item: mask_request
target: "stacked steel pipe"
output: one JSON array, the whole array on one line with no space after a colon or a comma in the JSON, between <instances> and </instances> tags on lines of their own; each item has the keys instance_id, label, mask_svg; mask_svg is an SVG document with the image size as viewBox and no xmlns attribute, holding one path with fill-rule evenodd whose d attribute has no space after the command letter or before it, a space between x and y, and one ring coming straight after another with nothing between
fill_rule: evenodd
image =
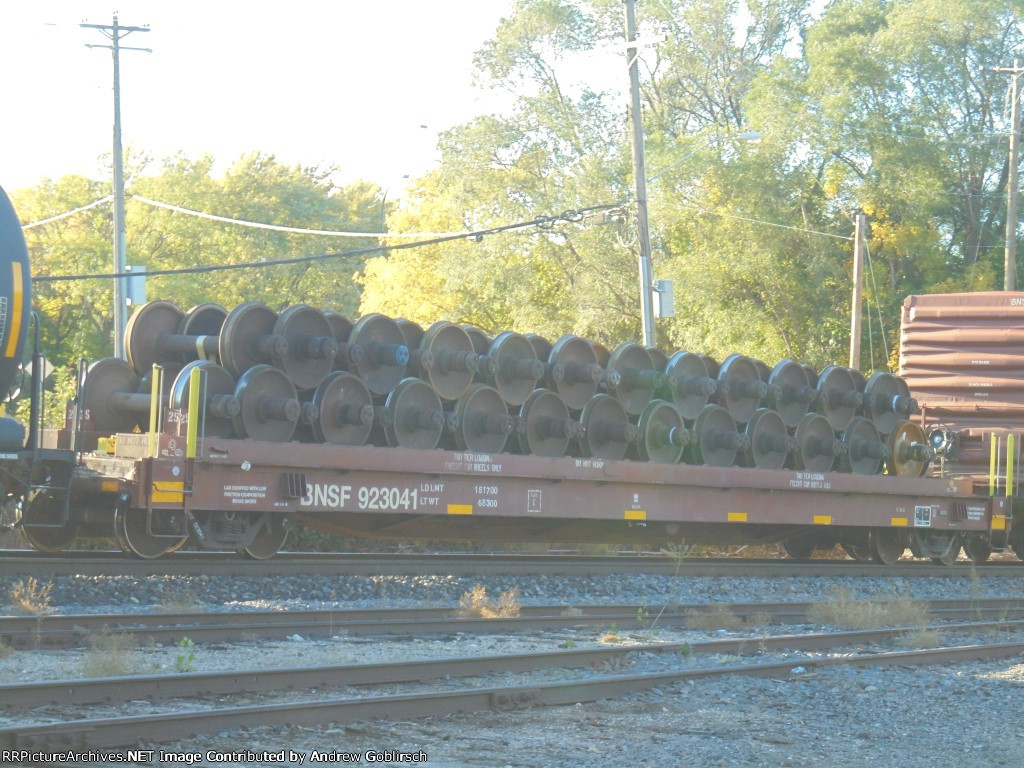
<instances>
[{"instance_id":1,"label":"stacked steel pipe","mask_svg":"<svg viewBox=\"0 0 1024 768\"><path fill-rule=\"evenodd\" d=\"M155 363L167 372L160 402L180 412L187 407L191 371L202 371L203 434L281 442L295 439L344 445L371 444L413 449L445 448L481 453L514 452L554 457L565 455L603 459L751 467L826 472L922 474L931 456L922 431L907 418L917 407L902 379L881 371L866 379L850 369L830 365L820 373L787 359L770 368L757 360L734 353L721 362L686 350L669 355L625 341L613 350L569 334L552 343L542 337L505 331L492 338L475 328L442 321L425 329L412 322L370 313L353 323L340 314L295 304L279 314L259 302L246 302L229 311L208 303L184 312L167 301L144 304L129 320L125 343L129 362L109 357L90 366L84 395L93 428L99 431L128 431L141 424L153 398L142 382Z\"/></svg>"}]
</instances>

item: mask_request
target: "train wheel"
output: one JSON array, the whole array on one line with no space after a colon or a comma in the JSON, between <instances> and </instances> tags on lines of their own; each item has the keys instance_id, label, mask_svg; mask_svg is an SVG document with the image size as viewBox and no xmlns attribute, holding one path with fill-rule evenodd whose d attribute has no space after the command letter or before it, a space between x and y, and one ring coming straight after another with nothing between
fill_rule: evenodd
<instances>
[{"instance_id":1,"label":"train wheel","mask_svg":"<svg viewBox=\"0 0 1024 768\"><path fill-rule=\"evenodd\" d=\"M810 560L815 549L815 543L814 539L807 537L798 537L782 541L782 546L788 557L800 561L805 561Z\"/></svg>"},{"instance_id":2,"label":"train wheel","mask_svg":"<svg viewBox=\"0 0 1024 768\"><path fill-rule=\"evenodd\" d=\"M862 546L855 544L844 543L840 545L849 557L858 562L866 563L872 561L870 549L866 546Z\"/></svg>"},{"instance_id":3,"label":"train wheel","mask_svg":"<svg viewBox=\"0 0 1024 768\"><path fill-rule=\"evenodd\" d=\"M1012 550L1020 560L1024 561L1024 542L1020 543L1012 544Z\"/></svg>"},{"instance_id":4,"label":"train wheel","mask_svg":"<svg viewBox=\"0 0 1024 768\"><path fill-rule=\"evenodd\" d=\"M906 541L900 531L886 528L875 528L870 531L868 541L871 558L875 563L890 565L899 560L906 548Z\"/></svg>"},{"instance_id":5,"label":"train wheel","mask_svg":"<svg viewBox=\"0 0 1024 768\"><path fill-rule=\"evenodd\" d=\"M957 560L959 556L961 547L955 541L945 554L941 556L931 558L932 562L939 565L943 565L948 567L953 565Z\"/></svg>"},{"instance_id":6,"label":"train wheel","mask_svg":"<svg viewBox=\"0 0 1024 768\"><path fill-rule=\"evenodd\" d=\"M69 548L75 540L78 530L77 525L69 523L59 528L52 528L21 525L20 530L22 535L34 550L47 553L59 553Z\"/></svg>"},{"instance_id":7,"label":"train wheel","mask_svg":"<svg viewBox=\"0 0 1024 768\"><path fill-rule=\"evenodd\" d=\"M992 547L990 542L985 535L978 534L965 536L963 542L963 550L972 563L978 564L986 562L992 554Z\"/></svg>"},{"instance_id":8,"label":"train wheel","mask_svg":"<svg viewBox=\"0 0 1024 768\"><path fill-rule=\"evenodd\" d=\"M147 530L147 518L145 510L128 510L119 505L114 512L113 528L115 538L124 553L143 559L154 559L176 550L185 544L187 537L180 538L154 535Z\"/></svg>"},{"instance_id":9,"label":"train wheel","mask_svg":"<svg viewBox=\"0 0 1024 768\"><path fill-rule=\"evenodd\" d=\"M20 529L27 542L35 549L42 552L53 553L62 552L70 547L78 534L78 524L67 518L67 499L65 494L48 489L43 489L29 501L21 522Z\"/></svg>"},{"instance_id":10,"label":"train wheel","mask_svg":"<svg viewBox=\"0 0 1024 768\"><path fill-rule=\"evenodd\" d=\"M276 554L284 544L288 536L289 528L284 518L278 515L268 515L262 524L259 531L250 544L239 551L239 553L249 558L260 560L268 559Z\"/></svg>"}]
</instances>

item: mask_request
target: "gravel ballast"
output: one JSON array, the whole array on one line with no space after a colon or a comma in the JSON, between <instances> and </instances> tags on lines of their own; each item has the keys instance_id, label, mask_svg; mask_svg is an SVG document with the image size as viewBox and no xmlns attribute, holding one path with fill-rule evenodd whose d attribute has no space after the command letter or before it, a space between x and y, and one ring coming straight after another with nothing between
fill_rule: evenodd
<instances>
[{"instance_id":1,"label":"gravel ballast","mask_svg":"<svg viewBox=\"0 0 1024 768\"><path fill-rule=\"evenodd\" d=\"M891 667L833 668L776 679L729 677L666 685L645 693L573 706L470 713L403 722L333 723L315 728L263 727L206 736L161 748L192 752L293 750L306 756L339 751L359 753L362 765L367 751L425 752L430 766L530 766L558 768L583 765L649 766L889 766L941 768L1024 765L1024 731L1014 709L1024 690L1024 659L1014 659L917 668ZM492 597L515 587L523 604L584 604L647 602L654 611L664 603L823 601L844 589L854 599L913 598L917 599L1018 597L1024 593L1024 579L903 577L767 578L638 576L550 577L338 576L210 577L200 575L129 577L56 576L51 580L51 608L58 613L130 613L168 610L241 610L455 606L461 596L480 583ZM294 658L281 643L257 643L241 651L251 665L361 661L358 650L295 642L306 650ZM410 643L380 643L379 653L411 656L498 652L506 649L505 641L461 636L430 641L412 653ZM174 664L175 649L154 649L148 672ZM19 678L16 650L0 666L7 681ZM681 631L663 639L696 641L715 633ZM75 677L76 665L67 658L53 666L56 675ZM547 636L517 641L525 646L550 647L558 637ZM0 577L0 599L5 598L20 577ZM211 651L198 647L197 659L232 655L229 650ZM33 652L31 678L45 677ZM595 637L577 636L577 648L595 641ZM700 663L738 663L734 658ZM340 758L315 764L342 764Z\"/></svg>"}]
</instances>

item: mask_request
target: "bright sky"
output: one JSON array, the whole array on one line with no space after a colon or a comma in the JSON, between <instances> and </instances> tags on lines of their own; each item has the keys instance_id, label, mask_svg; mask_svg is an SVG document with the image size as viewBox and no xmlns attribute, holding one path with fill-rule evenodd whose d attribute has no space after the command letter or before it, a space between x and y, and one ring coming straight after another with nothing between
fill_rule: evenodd
<instances>
[{"instance_id":1,"label":"bright sky","mask_svg":"<svg viewBox=\"0 0 1024 768\"><path fill-rule=\"evenodd\" d=\"M512 0L319 0L220 2L129 0L114 4L107 0L4 0L0 5L0 67L6 76L0 147L0 185L12 190L72 172L106 178L100 156L112 151L112 58L108 49L86 49L86 44L109 44L100 31L80 28L79 23L111 24L115 10L123 26L150 26L152 31L127 35L121 45L152 48L153 53L121 52L121 108L124 145L160 158L181 151L192 157L208 152L224 165L253 149L268 153L289 164L335 164L343 181L364 177L385 187L401 188L403 174L418 175L434 163L437 132L477 115L499 110L508 102L508 95L483 91L472 86L472 54L491 36L500 18L511 10Z\"/></svg>"}]
</instances>

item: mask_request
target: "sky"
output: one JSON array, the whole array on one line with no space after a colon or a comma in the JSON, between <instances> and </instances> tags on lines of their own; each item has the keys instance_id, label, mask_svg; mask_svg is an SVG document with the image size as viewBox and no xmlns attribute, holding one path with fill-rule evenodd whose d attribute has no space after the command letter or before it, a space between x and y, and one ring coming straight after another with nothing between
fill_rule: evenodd
<instances>
[{"instance_id":1,"label":"sky","mask_svg":"<svg viewBox=\"0 0 1024 768\"><path fill-rule=\"evenodd\" d=\"M121 51L121 109L124 146L160 158L183 152L192 158L208 152L224 167L246 152L262 151L290 164L338 166L342 183L363 177L385 188L401 189L405 176L418 176L435 163L437 133L478 115L507 108L509 95L477 88L472 84L472 56L512 8L512 0L320 0L217 2L134 0L36 0L32 2L0 1L0 66L5 73L5 97L0 119L0 185L11 191L72 172L105 179L112 145L113 69L110 50L85 46L110 44L100 31L78 27L81 22L110 25L116 11L120 25L151 27L123 38L122 46L152 48L152 53Z\"/></svg>"}]
</instances>

